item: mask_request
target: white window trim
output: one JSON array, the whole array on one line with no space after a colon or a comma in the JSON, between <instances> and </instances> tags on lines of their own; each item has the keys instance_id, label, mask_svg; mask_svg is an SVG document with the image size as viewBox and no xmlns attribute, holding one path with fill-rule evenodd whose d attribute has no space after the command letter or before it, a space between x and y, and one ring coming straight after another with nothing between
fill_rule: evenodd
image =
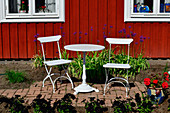
<instances>
[{"instance_id":1,"label":"white window trim","mask_svg":"<svg viewBox=\"0 0 170 113\"><path fill-rule=\"evenodd\" d=\"M164 16L167 15L166 13L162 14L160 13L156 14L160 16L152 16L142 17L140 14L139 17L135 16L137 17L132 17L131 12L131 7L132 9L130 2L132 0L124 0L124 22L170 22L170 16ZM167 14L170 15L170 13ZM157 5L159 4L154 4Z\"/></svg>"},{"instance_id":2,"label":"white window trim","mask_svg":"<svg viewBox=\"0 0 170 113\"><path fill-rule=\"evenodd\" d=\"M14 16L10 16L6 15L8 16L5 15L6 11L5 9L6 7L4 1L5 0L0 0L0 23L12 23L17 22L15 23L26 22L65 22L65 0L61 0L57 1L59 2L59 5L57 5L57 11L59 12L55 12L59 14L58 15L46 14L42 15L44 14L33 14L33 16L27 16L29 17L22 15L18 15L18 17ZM45 17L42 16L46 15L45 16ZM19 17L23 16L22 17L22 18Z\"/></svg>"}]
</instances>

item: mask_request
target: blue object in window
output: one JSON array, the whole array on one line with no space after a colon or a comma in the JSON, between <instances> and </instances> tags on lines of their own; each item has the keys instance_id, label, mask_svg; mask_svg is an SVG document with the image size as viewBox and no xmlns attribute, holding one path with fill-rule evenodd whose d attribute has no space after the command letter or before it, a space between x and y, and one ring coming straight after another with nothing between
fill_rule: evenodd
<instances>
[{"instance_id":1,"label":"blue object in window","mask_svg":"<svg viewBox=\"0 0 170 113\"><path fill-rule=\"evenodd\" d=\"M160 12L164 12L164 4L162 2L160 5Z\"/></svg>"},{"instance_id":2,"label":"blue object in window","mask_svg":"<svg viewBox=\"0 0 170 113\"><path fill-rule=\"evenodd\" d=\"M147 6L140 6L139 11L141 13L149 12L149 7Z\"/></svg>"}]
</instances>

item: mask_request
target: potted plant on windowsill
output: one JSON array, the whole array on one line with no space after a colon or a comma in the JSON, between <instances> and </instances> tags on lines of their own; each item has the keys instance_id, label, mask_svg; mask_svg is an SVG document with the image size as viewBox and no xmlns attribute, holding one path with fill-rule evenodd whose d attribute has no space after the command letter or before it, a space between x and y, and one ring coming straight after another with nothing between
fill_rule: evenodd
<instances>
[{"instance_id":1,"label":"potted plant on windowsill","mask_svg":"<svg viewBox=\"0 0 170 113\"><path fill-rule=\"evenodd\" d=\"M21 4L19 11L19 13L26 13L26 6L25 1L22 1Z\"/></svg>"},{"instance_id":2,"label":"potted plant on windowsill","mask_svg":"<svg viewBox=\"0 0 170 113\"><path fill-rule=\"evenodd\" d=\"M39 13L45 13L46 11L46 6L41 6L39 9Z\"/></svg>"},{"instance_id":3,"label":"potted plant on windowsill","mask_svg":"<svg viewBox=\"0 0 170 113\"><path fill-rule=\"evenodd\" d=\"M151 98L154 102L156 104L160 104L164 101L165 97L167 94L167 90L168 86L169 76L168 72L163 72L165 73L161 74L160 73L155 75L151 74L149 78L145 78L144 81L144 83L147 87L147 93Z\"/></svg>"}]
</instances>

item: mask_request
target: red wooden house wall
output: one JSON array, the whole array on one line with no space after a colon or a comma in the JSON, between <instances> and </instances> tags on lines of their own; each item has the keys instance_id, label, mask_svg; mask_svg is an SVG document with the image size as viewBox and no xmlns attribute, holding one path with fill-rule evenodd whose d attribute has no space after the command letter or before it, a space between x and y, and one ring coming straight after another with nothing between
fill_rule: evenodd
<instances>
[{"instance_id":1,"label":"red wooden house wall","mask_svg":"<svg viewBox=\"0 0 170 113\"><path fill-rule=\"evenodd\" d=\"M138 34L134 37L133 47L137 48L140 44L136 45L135 42L141 40L138 38L142 35L151 38L144 42L146 47L145 50L145 56L152 58L170 58L170 22L139 22L135 23L135 22L128 23L124 23L124 0L65 0L65 23L0 23L0 59L25 59L32 58L35 53L39 47L39 43L34 41L34 35L38 33L40 36L44 36L55 35L59 34L63 35L60 44L63 48L64 45L76 43L91 43L104 45L104 40L103 36L105 35L108 37L121 37L121 34L117 32L125 27L127 32L131 31ZM58 56L57 51L55 47L55 43L50 43L52 44L47 44L48 48L46 48L46 53L48 58L53 58ZM70 57L74 56L77 54L74 52L70 52ZM132 26L131 27L130 31L129 30L128 26ZM111 25L114 28L110 28Z\"/></svg>"}]
</instances>

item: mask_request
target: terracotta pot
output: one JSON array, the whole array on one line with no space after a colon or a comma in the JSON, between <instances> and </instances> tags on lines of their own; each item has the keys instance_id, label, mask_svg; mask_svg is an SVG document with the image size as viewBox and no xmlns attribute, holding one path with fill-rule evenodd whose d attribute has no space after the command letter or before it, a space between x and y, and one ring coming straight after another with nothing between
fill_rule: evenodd
<instances>
[{"instance_id":1,"label":"terracotta pot","mask_svg":"<svg viewBox=\"0 0 170 113\"><path fill-rule=\"evenodd\" d=\"M153 102L154 100L154 104L161 104L164 100L165 96L163 92L162 88L156 88L150 87L147 89L147 93L151 98L151 95L153 100L154 98Z\"/></svg>"}]
</instances>

